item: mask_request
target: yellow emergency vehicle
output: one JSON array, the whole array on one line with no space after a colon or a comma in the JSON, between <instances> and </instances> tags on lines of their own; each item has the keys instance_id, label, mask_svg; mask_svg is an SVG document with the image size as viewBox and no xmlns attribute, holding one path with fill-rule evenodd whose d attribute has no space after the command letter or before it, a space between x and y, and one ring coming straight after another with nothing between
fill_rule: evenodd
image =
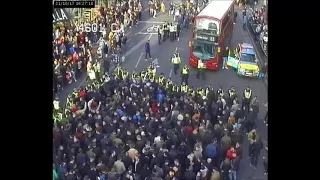
<instances>
[{"instance_id":1,"label":"yellow emergency vehicle","mask_svg":"<svg viewBox=\"0 0 320 180\"><path fill-rule=\"evenodd\" d=\"M236 69L237 75L242 76L254 77L258 77L259 73L259 67L257 63L258 61L255 50L251 44L243 43L242 44L238 44L236 48L234 50L230 49L227 62L227 65L232 67Z\"/></svg>"}]
</instances>

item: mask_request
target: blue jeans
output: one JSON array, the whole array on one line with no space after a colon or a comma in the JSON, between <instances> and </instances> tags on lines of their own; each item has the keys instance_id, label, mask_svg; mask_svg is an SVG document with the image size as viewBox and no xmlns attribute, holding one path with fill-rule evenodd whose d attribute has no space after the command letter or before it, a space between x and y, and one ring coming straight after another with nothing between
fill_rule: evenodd
<instances>
[{"instance_id":1,"label":"blue jeans","mask_svg":"<svg viewBox=\"0 0 320 180\"><path fill-rule=\"evenodd\" d=\"M227 63L228 57L223 57L223 67L227 67Z\"/></svg>"},{"instance_id":2,"label":"blue jeans","mask_svg":"<svg viewBox=\"0 0 320 180\"><path fill-rule=\"evenodd\" d=\"M261 79L263 79L265 75L263 75L265 74L260 72L258 77Z\"/></svg>"},{"instance_id":3,"label":"blue jeans","mask_svg":"<svg viewBox=\"0 0 320 180\"><path fill-rule=\"evenodd\" d=\"M258 162L260 154L260 152L255 152L257 153L252 154L251 158L251 162L252 166L257 167Z\"/></svg>"},{"instance_id":4,"label":"blue jeans","mask_svg":"<svg viewBox=\"0 0 320 180\"><path fill-rule=\"evenodd\" d=\"M95 33L94 33L92 41L93 44L96 44L98 40L98 35Z\"/></svg>"},{"instance_id":5,"label":"blue jeans","mask_svg":"<svg viewBox=\"0 0 320 180\"><path fill-rule=\"evenodd\" d=\"M232 170L231 171L230 173L229 171L229 180L236 180L237 176L236 177L237 172Z\"/></svg>"}]
</instances>

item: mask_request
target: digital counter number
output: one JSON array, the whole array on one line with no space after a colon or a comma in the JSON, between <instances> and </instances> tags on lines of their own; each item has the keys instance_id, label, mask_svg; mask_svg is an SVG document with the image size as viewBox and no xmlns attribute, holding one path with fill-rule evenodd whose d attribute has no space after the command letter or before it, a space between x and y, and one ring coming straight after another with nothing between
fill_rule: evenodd
<instances>
[{"instance_id":1,"label":"digital counter number","mask_svg":"<svg viewBox=\"0 0 320 180\"><path fill-rule=\"evenodd\" d=\"M94 32L92 33L98 32L98 31L102 33L103 32L107 29L106 28L104 25L95 23L89 24L91 23L84 23L86 24L81 24L78 26L76 28L77 31L88 32L88 33L90 32ZM116 23L112 23L110 27L110 28L112 32L117 32L117 28L116 30L117 25Z\"/></svg>"}]
</instances>

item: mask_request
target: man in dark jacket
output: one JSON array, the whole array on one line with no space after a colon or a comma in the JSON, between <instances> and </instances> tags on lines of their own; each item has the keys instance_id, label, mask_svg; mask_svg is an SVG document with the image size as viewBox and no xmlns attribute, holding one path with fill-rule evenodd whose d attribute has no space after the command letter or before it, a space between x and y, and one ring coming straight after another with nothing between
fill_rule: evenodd
<instances>
[{"instance_id":1,"label":"man in dark jacket","mask_svg":"<svg viewBox=\"0 0 320 180\"><path fill-rule=\"evenodd\" d=\"M229 53L229 48L227 47L225 47L225 50L223 52L223 60L222 69L228 69L227 64L228 57Z\"/></svg>"},{"instance_id":2,"label":"man in dark jacket","mask_svg":"<svg viewBox=\"0 0 320 180\"><path fill-rule=\"evenodd\" d=\"M145 45L145 59L147 62L147 57L148 55L151 60L150 47L150 42L149 44L150 40L148 40Z\"/></svg>"},{"instance_id":3,"label":"man in dark jacket","mask_svg":"<svg viewBox=\"0 0 320 180\"><path fill-rule=\"evenodd\" d=\"M231 169L229 172L229 180L235 180L237 179L236 175L238 170L239 170L240 162L240 158L238 155L236 158L232 160L231 165L232 168Z\"/></svg>"},{"instance_id":4,"label":"man in dark jacket","mask_svg":"<svg viewBox=\"0 0 320 180\"><path fill-rule=\"evenodd\" d=\"M260 153L263 148L263 143L260 137L259 137L255 143L253 143L251 161L250 165L254 167L254 169L256 169L258 162L258 158L259 160Z\"/></svg>"},{"instance_id":5,"label":"man in dark jacket","mask_svg":"<svg viewBox=\"0 0 320 180\"><path fill-rule=\"evenodd\" d=\"M182 179L187 180L192 180L196 179L196 175L192 170L188 169L184 172L183 177Z\"/></svg>"}]
</instances>

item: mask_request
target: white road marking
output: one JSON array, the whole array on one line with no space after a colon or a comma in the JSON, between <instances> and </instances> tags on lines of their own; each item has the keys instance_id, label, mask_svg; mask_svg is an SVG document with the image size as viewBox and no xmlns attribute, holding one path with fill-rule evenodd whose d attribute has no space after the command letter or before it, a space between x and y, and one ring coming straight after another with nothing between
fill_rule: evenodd
<instances>
[{"instance_id":1,"label":"white road marking","mask_svg":"<svg viewBox=\"0 0 320 180\"><path fill-rule=\"evenodd\" d=\"M150 34L150 37L149 35L148 40L150 40L153 34Z\"/></svg>"},{"instance_id":2,"label":"white road marking","mask_svg":"<svg viewBox=\"0 0 320 180\"><path fill-rule=\"evenodd\" d=\"M159 68L160 66L157 58L155 58L152 62L156 68Z\"/></svg>"},{"instance_id":3,"label":"white road marking","mask_svg":"<svg viewBox=\"0 0 320 180\"><path fill-rule=\"evenodd\" d=\"M135 68L137 68L141 59L143 55L143 53L142 51L137 62L135 66Z\"/></svg>"},{"instance_id":4,"label":"white road marking","mask_svg":"<svg viewBox=\"0 0 320 180\"><path fill-rule=\"evenodd\" d=\"M172 73L172 69L171 69L169 74L169 78L171 78Z\"/></svg>"},{"instance_id":5,"label":"white road marking","mask_svg":"<svg viewBox=\"0 0 320 180\"><path fill-rule=\"evenodd\" d=\"M153 33L143 32L139 32L135 34L145 35L152 34L156 34L158 33Z\"/></svg>"},{"instance_id":6,"label":"white road marking","mask_svg":"<svg viewBox=\"0 0 320 180\"><path fill-rule=\"evenodd\" d=\"M132 47L130 47L130 49L123 55L126 57L130 55L131 53L135 51L142 45L146 42L145 38L141 40L136 44Z\"/></svg>"},{"instance_id":7,"label":"white road marking","mask_svg":"<svg viewBox=\"0 0 320 180\"><path fill-rule=\"evenodd\" d=\"M78 85L77 89L78 89L84 84L87 77L86 78L87 75L85 73L85 77L83 81Z\"/></svg>"},{"instance_id":8,"label":"white road marking","mask_svg":"<svg viewBox=\"0 0 320 180\"><path fill-rule=\"evenodd\" d=\"M163 24L165 22L153 21L137 21L140 23L152 23L159 24Z\"/></svg>"},{"instance_id":9,"label":"white road marking","mask_svg":"<svg viewBox=\"0 0 320 180\"><path fill-rule=\"evenodd\" d=\"M124 56L125 57L126 57L134 51L142 44L144 43L144 41L140 41L137 45L136 43L135 46L129 48L131 49L125 53ZM83 81L78 85L77 89L78 89L85 83L86 77L85 77ZM143 52L142 52L139 58L135 67L137 68L138 65L140 61L143 54ZM150 40L153 34L158 34L156 33L146 33L144 34L149 34L150 36L149 35L148 40Z\"/></svg>"}]
</instances>

